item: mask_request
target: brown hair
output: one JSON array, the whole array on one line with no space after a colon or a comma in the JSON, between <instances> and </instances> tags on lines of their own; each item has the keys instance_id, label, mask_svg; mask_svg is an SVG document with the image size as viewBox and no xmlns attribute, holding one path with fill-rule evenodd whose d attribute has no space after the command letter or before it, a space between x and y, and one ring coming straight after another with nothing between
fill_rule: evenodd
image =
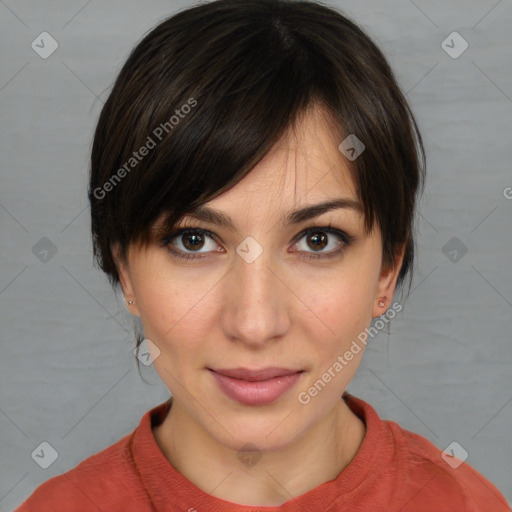
<instances>
[{"instance_id":1,"label":"brown hair","mask_svg":"<svg viewBox=\"0 0 512 512\"><path fill-rule=\"evenodd\" d=\"M119 243L122 258L131 243L149 243L152 224L165 213L169 230L184 214L218 195L240 181L266 154L283 133L312 105L320 104L326 107L346 135L355 134L365 145L365 151L353 162L352 170L358 196L364 207L366 229L370 233L376 221L383 235L383 262L392 262L397 249L405 245L404 259L398 278L399 285L411 269L414 253L413 225L416 194L425 172L425 153L415 119L383 54L366 34L353 22L335 10L317 2L277 0L218 0L188 8L162 22L142 39L127 59L102 110L94 136L89 189L94 257L114 288L120 282L112 251L112 244Z\"/></svg>"}]
</instances>

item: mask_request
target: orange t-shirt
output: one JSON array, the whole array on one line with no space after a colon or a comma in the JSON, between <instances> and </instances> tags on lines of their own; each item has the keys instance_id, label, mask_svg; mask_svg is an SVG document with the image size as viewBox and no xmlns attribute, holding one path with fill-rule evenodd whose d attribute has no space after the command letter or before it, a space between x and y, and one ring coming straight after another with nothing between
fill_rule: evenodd
<instances>
[{"instance_id":1,"label":"orange t-shirt","mask_svg":"<svg viewBox=\"0 0 512 512\"><path fill-rule=\"evenodd\" d=\"M41 484L15 512L169 512L173 511L194 512L288 512L292 511L411 512L510 512L510 506L497 488L467 464L463 463L455 469L442 458L442 452L428 440L402 428L395 422L381 420L374 409L361 399L345 393L343 397L352 411L362 419L366 426L365 438L353 460L334 480L328 481L278 507L244 506L211 496L191 483L170 464L157 444L151 430L165 418L171 404L169 400L146 412L135 430L104 450L84 460L76 467Z\"/></svg>"}]
</instances>

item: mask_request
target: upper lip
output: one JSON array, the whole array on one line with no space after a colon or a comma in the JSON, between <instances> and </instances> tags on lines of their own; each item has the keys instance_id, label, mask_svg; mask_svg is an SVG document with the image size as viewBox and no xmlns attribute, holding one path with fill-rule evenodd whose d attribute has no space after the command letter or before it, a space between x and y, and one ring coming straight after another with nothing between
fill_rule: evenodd
<instances>
[{"instance_id":1,"label":"upper lip","mask_svg":"<svg viewBox=\"0 0 512 512\"><path fill-rule=\"evenodd\" d=\"M216 369L208 368L216 373L233 378L249 381L261 381L293 374L301 372L303 370L275 367L270 367L257 370L252 370L244 368L224 369Z\"/></svg>"}]
</instances>

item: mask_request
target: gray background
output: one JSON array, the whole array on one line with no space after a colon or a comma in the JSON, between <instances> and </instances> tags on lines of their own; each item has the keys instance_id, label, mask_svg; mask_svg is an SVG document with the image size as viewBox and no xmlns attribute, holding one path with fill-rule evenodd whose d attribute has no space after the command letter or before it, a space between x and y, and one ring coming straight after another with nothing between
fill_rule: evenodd
<instances>
[{"instance_id":1,"label":"gray background","mask_svg":"<svg viewBox=\"0 0 512 512\"><path fill-rule=\"evenodd\" d=\"M142 367L146 383L137 374L133 352L132 321L119 294L116 298L102 273L93 267L86 193L89 152L93 128L113 80L132 47L158 21L193 2L139 1L46 1L0 0L0 49L1 173L0 206L1 239L0 296L1 318L0 399L0 511L12 510L44 481L71 468L135 429L145 411L168 398L168 392L152 368ZM442 449L455 440L469 453L467 462L491 480L512 503L512 388L511 384L512 280L510 258L512 243L512 190L510 123L512 116L511 30L512 1L333 1L367 30L387 55L418 119L427 147L428 177L418 219L418 258L412 291L401 314L392 323L390 336L383 332L370 343L360 370L348 390L372 404L380 415L424 436ZM30 455L43 440L51 444L60 455L48 469L41 469ZM45 30L60 44L51 56L43 60L31 47L31 42ZM440 43L455 30L469 43L469 48L455 60L444 51ZM47 236L58 252L41 253L48 244Z\"/></svg>"}]
</instances>

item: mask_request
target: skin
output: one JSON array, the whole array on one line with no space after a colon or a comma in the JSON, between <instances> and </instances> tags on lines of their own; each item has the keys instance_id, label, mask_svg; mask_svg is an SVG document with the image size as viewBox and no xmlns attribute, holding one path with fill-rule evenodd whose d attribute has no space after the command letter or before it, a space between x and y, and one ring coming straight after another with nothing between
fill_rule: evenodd
<instances>
[{"instance_id":1,"label":"skin","mask_svg":"<svg viewBox=\"0 0 512 512\"><path fill-rule=\"evenodd\" d=\"M365 233L363 213L352 209L335 209L293 226L279 222L280 216L301 207L341 197L358 201L348 162L337 148L343 138L320 107L315 107L305 114L242 181L206 205L229 215L235 224L235 230L195 219L186 220L186 227L201 227L214 233L215 239L204 236L198 249L188 242L191 235L179 236L171 243L178 252L205 256L196 260L182 261L156 242L144 247L130 245L126 261L117 259L122 289L132 313L141 317L145 335L161 350L153 366L173 396L173 406L162 424L152 429L157 443L171 464L192 483L209 494L234 503L257 506L278 506L336 477L355 456L365 436L365 424L350 410L341 396L358 369L363 349L306 405L299 402L298 395L312 386L377 316L382 315L390 305L404 251L397 251L395 265L382 265L382 237L377 225L371 233ZM296 386L270 404L253 406L241 404L230 399L221 391L208 368L258 368L275 366L305 370ZM307 227L325 227L330 225L356 238L348 246L335 234L326 233L328 245L317 248L309 235L297 238ZM253 263L247 263L235 250L248 235L254 238L264 250ZM263 455L253 467L245 466L236 455L245 444L252 443ZM330 258L306 260L307 255L334 253L341 246L342 252Z\"/></svg>"}]
</instances>

